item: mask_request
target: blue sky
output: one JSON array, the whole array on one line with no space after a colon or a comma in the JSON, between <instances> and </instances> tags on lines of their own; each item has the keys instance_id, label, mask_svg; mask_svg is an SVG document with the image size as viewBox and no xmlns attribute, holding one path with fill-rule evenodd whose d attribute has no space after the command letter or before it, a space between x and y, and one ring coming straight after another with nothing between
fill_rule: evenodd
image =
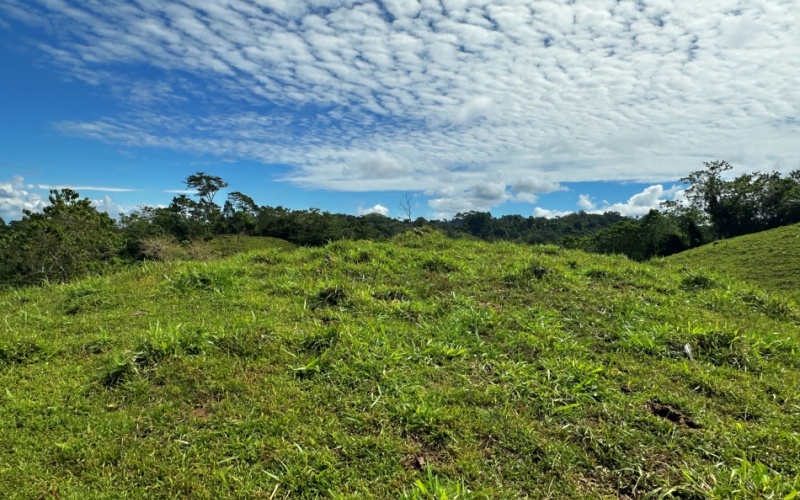
<instances>
[{"instance_id":1,"label":"blue sky","mask_svg":"<svg viewBox=\"0 0 800 500\"><path fill-rule=\"evenodd\" d=\"M683 197L678 179L708 160L727 159L740 172L758 170L792 171L800 166L800 5L794 0L705 0L697 3L660 0L570 2L555 0L174 0L0 0L0 218L19 218L22 209L41 209L50 187L73 187L113 214L144 204L167 204L187 176L200 170L220 177L261 204L359 214L374 211L397 217L404 193L413 194L413 215L437 219L470 210L549 216L580 210L642 215L663 200Z\"/></svg>"}]
</instances>

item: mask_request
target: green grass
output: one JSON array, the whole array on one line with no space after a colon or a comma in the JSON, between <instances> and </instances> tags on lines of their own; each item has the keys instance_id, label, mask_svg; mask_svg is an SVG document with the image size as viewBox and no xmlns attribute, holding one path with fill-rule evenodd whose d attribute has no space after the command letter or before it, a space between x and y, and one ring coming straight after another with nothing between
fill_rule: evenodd
<instances>
[{"instance_id":1,"label":"green grass","mask_svg":"<svg viewBox=\"0 0 800 500\"><path fill-rule=\"evenodd\" d=\"M800 291L800 223L762 232L716 242L668 257L667 261L694 269L714 270L728 274L736 278L767 290Z\"/></svg>"},{"instance_id":2,"label":"green grass","mask_svg":"<svg viewBox=\"0 0 800 500\"><path fill-rule=\"evenodd\" d=\"M240 497L245 498L627 498L788 497L800 488L800 311L790 296L743 286L722 275L686 270L663 262L637 264L620 257L598 256L555 248L450 240L429 231L406 232L389 243L337 242L318 249L269 248L210 262L148 262L110 276L0 293L0 498Z\"/></svg>"},{"instance_id":3,"label":"green grass","mask_svg":"<svg viewBox=\"0 0 800 500\"><path fill-rule=\"evenodd\" d=\"M248 236L243 235L239 236L218 236L208 241L202 240L191 242L187 241L180 243L171 237L161 237L147 238L140 243L140 256L143 260L160 261L209 261L232 256L237 254L260 250L278 249L289 250L296 248L294 244L277 238Z\"/></svg>"},{"instance_id":4,"label":"green grass","mask_svg":"<svg viewBox=\"0 0 800 500\"><path fill-rule=\"evenodd\" d=\"M214 256L229 256L241 253L278 248L286 250L296 249L296 245L280 239L269 237L261 237L241 235L242 236L217 236L204 244Z\"/></svg>"}]
</instances>

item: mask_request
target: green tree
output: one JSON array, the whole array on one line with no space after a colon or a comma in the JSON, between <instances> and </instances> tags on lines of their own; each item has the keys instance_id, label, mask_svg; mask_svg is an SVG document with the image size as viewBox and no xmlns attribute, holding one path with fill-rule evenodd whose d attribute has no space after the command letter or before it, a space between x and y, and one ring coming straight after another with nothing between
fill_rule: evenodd
<instances>
[{"instance_id":1,"label":"green tree","mask_svg":"<svg viewBox=\"0 0 800 500\"><path fill-rule=\"evenodd\" d=\"M680 252L688 248L687 239L681 228L679 219L669 214L653 209L639 220L639 239L645 244L643 259L648 259L655 256L665 256Z\"/></svg>"},{"instance_id":2,"label":"green tree","mask_svg":"<svg viewBox=\"0 0 800 500\"><path fill-rule=\"evenodd\" d=\"M800 171L796 171L797 175L797 180L795 180L795 185L790 189L783 193L783 196L781 197L780 212L781 219L787 224L798 222L800 222Z\"/></svg>"},{"instance_id":3,"label":"green tree","mask_svg":"<svg viewBox=\"0 0 800 500\"><path fill-rule=\"evenodd\" d=\"M470 211L466 213L457 213L453 221L464 226L469 234L479 238L487 238L492 232L494 219L489 212Z\"/></svg>"},{"instance_id":4,"label":"green tree","mask_svg":"<svg viewBox=\"0 0 800 500\"><path fill-rule=\"evenodd\" d=\"M228 187L228 183L224 181L220 177L208 175L203 172L198 172L187 177L185 181L187 188L196 190L198 197L209 204L213 204L216 194L223 188Z\"/></svg>"},{"instance_id":5,"label":"green tree","mask_svg":"<svg viewBox=\"0 0 800 500\"><path fill-rule=\"evenodd\" d=\"M692 210L706 214L715 238L724 238L746 234L800 221L800 171L793 172L787 177L782 177L778 172L766 173L758 172L740 175L734 179L726 181L722 177L723 173L731 169L731 165L721 159L711 162L704 162L705 169L693 172L682 180L690 185L686 192L686 197Z\"/></svg>"},{"instance_id":6,"label":"green tree","mask_svg":"<svg viewBox=\"0 0 800 500\"><path fill-rule=\"evenodd\" d=\"M205 230L203 236L207 237L222 232L223 218L222 210L214 201L215 195L229 184L218 177L199 172L187 177L185 181L187 188L195 191L199 201L189 204L186 200L185 194L181 200L176 199L172 201L177 202L185 216L203 225Z\"/></svg>"},{"instance_id":7,"label":"green tree","mask_svg":"<svg viewBox=\"0 0 800 500\"><path fill-rule=\"evenodd\" d=\"M49 198L50 203L40 214L26 210L22 220L14 224L10 230L5 232L0 243L1 274L3 283L17 285L33 284L48 280L65 282L86 273L99 270L117 257L122 245L122 238L114 220L106 213L97 210L88 198L81 199L78 193L69 189L51 190Z\"/></svg>"},{"instance_id":8,"label":"green tree","mask_svg":"<svg viewBox=\"0 0 800 500\"><path fill-rule=\"evenodd\" d=\"M173 198L166 210L169 213L159 213L160 217L160 222L168 224L170 234L180 241L189 241L207 238L211 235L210 226L204 214L205 208L198 202L183 194Z\"/></svg>"},{"instance_id":9,"label":"green tree","mask_svg":"<svg viewBox=\"0 0 800 500\"><path fill-rule=\"evenodd\" d=\"M723 235L727 232L728 214L729 208L722 200L722 196L725 189L725 182L722 178L723 173L733 168L729 163L723 160L717 160L709 162L703 162L705 169L692 172L681 180L690 185L685 192L690 207L709 216L710 220L717 235Z\"/></svg>"},{"instance_id":10,"label":"green tree","mask_svg":"<svg viewBox=\"0 0 800 500\"><path fill-rule=\"evenodd\" d=\"M648 256L648 243L641 238L641 227L637 221L625 221L603 229L592 235L577 239L570 239L570 245L595 253L612 254L623 254L634 260L646 260Z\"/></svg>"},{"instance_id":11,"label":"green tree","mask_svg":"<svg viewBox=\"0 0 800 500\"><path fill-rule=\"evenodd\" d=\"M230 192L223 208L223 214L229 230L240 236L244 233L251 234L255 229L257 217L260 211L259 208L251 197L240 192Z\"/></svg>"}]
</instances>

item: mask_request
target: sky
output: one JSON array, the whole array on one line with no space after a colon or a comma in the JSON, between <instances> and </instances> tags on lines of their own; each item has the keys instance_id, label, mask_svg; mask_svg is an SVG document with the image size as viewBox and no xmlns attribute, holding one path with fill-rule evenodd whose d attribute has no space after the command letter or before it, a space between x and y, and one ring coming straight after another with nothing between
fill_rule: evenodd
<instances>
[{"instance_id":1,"label":"sky","mask_svg":"<svg viewBox=\"0 0 800 500\"><path fill-rule=\"evenodd\" d=\"M0 0L0 217L10 220L45 206L49 189L71 187L114 215L145 205L166 205L195 171L218 176L262 205L405 217L399 203L411 195L412 217L445 218L471 210L551 217L580 210L641 216L664 200L681 199L684 187L678 179L716 159L728 160L738 173L776 170L785 174L800 167L800 3L796 0L571 0Z\"/></svg>"}]
</instances>

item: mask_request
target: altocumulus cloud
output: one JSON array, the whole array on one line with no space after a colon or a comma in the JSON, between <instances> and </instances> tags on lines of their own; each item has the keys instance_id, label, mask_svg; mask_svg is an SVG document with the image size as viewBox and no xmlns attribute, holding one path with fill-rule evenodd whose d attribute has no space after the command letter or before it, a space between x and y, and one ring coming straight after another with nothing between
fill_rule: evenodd
<instances>
[{"instance_id":1,"label":"altocumulus cloud","mask_svg":"<svg viewBox=\"0 0 800 500\"><path fill-rule=\"evenodd\" d=\"M426 191L436 213L488 208L511 200L535 203L539 194L558 190L564 182L622 180L657 183L677 179L707 159L724 158L745 169L796 169L800 163L799 7L795 0L710 0L701 2L610 0L583 2L499 0L308 0L185 0L170 2L72 2L45 0L1 0L0 13L8 22L33 27L32 43L71 76L105 87L128 102L127 111L118 115L60 122L62 133L130 146L163 148L288 165L292 168L282 179L304 187L346 191L393 190ZM638 214L640 199L623 205ZM123 73L144 64L154 71Z\"/></svg>"}]
</instances>

